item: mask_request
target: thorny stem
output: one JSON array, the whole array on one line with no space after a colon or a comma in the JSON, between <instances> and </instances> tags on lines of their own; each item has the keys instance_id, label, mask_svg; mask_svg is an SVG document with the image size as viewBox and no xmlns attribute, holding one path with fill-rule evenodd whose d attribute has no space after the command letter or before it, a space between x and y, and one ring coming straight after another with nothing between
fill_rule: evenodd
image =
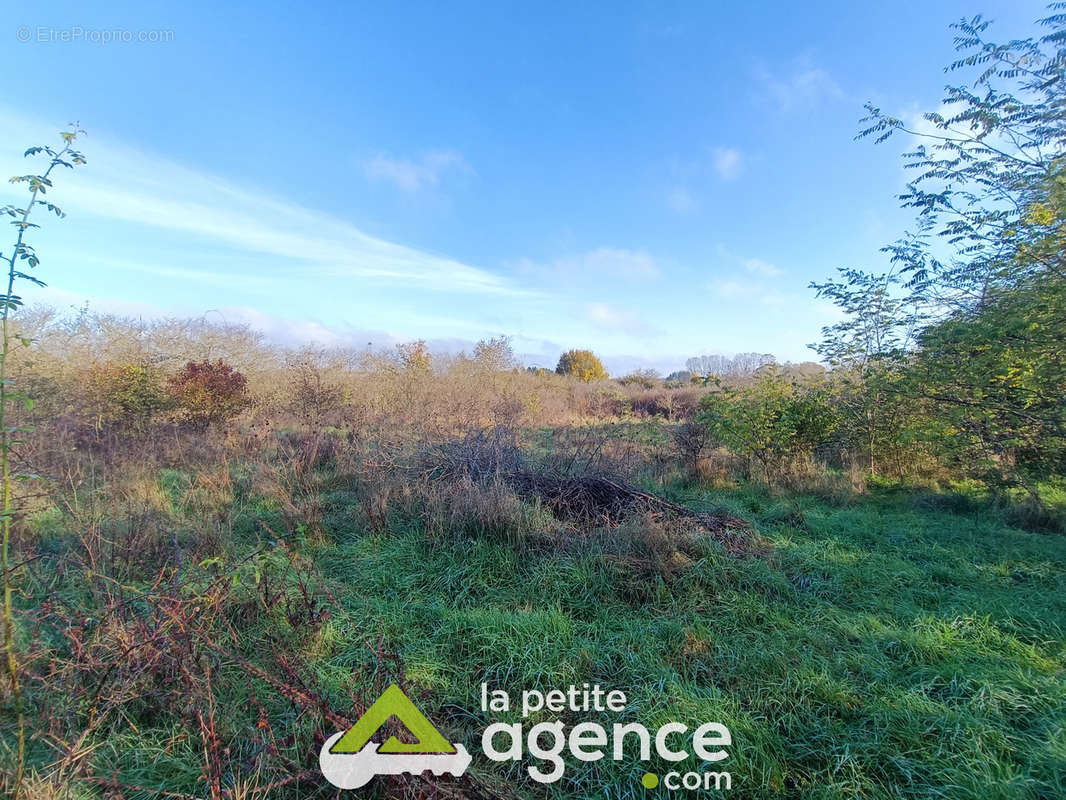
<instances>
[{"instance_id":1,"label":"thorny stem","mask_svg":"<svg viewBox=\"0 0 1066 800\"><path fill-rule=\"evenodd\" d=\"M24 251L24 240L29 218L48 177L56 166L63 162L63 157L72 153L71 143L77 131L73 135L65 136L66 146L53 156L48 169L34 182L29 200L16 223L19 229L12 253L5 259L8 264L7 288L0 317L0 480L2 495L0 557L0 570L3 574L3 591L4 645L7 672L10 680L17 721L17 743L16 770L12 795L15 800L21 796L25 771L25 715L16 654L12 575L9 566L12 517L14 513L10 467L10 454L13 430L8 423L7 407L12 394L8 374L8 360L11 348L10 337L10 313L13 307L12 294L17 275L17 261Z\"/></svg>"}]
</instances>

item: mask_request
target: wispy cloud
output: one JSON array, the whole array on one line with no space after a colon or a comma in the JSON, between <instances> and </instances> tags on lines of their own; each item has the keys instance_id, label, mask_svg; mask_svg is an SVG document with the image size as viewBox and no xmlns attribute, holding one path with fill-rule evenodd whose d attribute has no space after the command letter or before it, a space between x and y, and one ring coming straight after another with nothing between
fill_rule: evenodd
<instances>
[{"instance_id":1,"label":"wispy cloud","mask_svg":"<svg viewBox=\"0 0 1066 800\"><path fill-rule=\"evenodd\" d=\"M748 258L743 261L744 268L750 273L764 277L775 277L783 275L784 271L775 265L757 258Z\"/></svg>"},{"instance_id":2,"label":"wispy cloud","mask_svg":"<svg viewBox=\"0 0 1066 800\"><path fill-rule=\"evenodd\" d=\"M711 282L711 290L718 296L722 298L729 299L749 296L755 293L757 289L757 285L751 282L747 282L736 279L718 279Z\"/></svg>"},{"instance_id":3,"label":"wispy cloud","mask_svg":"<svg viewBox=\"0 0 1066 800\"><path fill-rule=\"evenodd\" d=\"M534 275L551 275L553 279L562 278L569 280L591 276L608 277L631 283L641 283L656 280L661 276L661 270L655 259L646 251L604 246L581 254L564 256L545 263L539 263L527 259L518 263L519 271Z\"/></svg>"},{"instance_id":4,"label":"wispy cloud","mask_svg":"<svg viewBox=\"0 0 1066 800\"><path fill-rule=\"evenodd\" d=\"M407 193L414 194L440 185L444 173L450 171L470 171L470 166L461 154L453 150L437 150L424 153L414 159L379 154L362 162L364 173L369 181L389 183Z\"/></svg>"},{"instance_id":5,"label":"wispy cloud","mask_svg":"<svg viewBox=\"0 0 1066 800\"><path fill-rule=\"evenodd\" d=\"M648 335L655 332L654 328L634 312L614 307L605 303L597 302L587 305L587 318L595 326L605 330L636 335Z\"/></svg>"},{"instance_id":6,"label":"wispy cloud","mask_svg":"<svg viewBox=\"0 0 1066 800\"><path fill-rule=\"evenodd\" d=\"M714 169L723 180L732 180L738 176L742 168L743 157L739 148L718 146L712 150L712 164Z\"/></svg>"},{"instance_id":7,"label":"wispy cloud","mask_svg":"<svg viewBox=\"0 0 1066 800\"><path fill-rule=\"evenodd\" d=\"M756 73L763 92L781 111L790 111L800 108L810 108L826 100L842 99L845 93L828 71L815 65L808 57L801 57L775 72L765 66Z\"/></svg>"},{"instance_id":8,"label":"wispy cloud","mask_svg":"<svg viewBox=\"0 0 1066 800\"><path fill-rule=\"evenodd\" d=\"M731 278L711 281L710 290L721 299L736 300L744 299L770 306L781 306L787 304L789 298L780 292L766 286L762 281Z\"/></svg>"},{"instance_id":9,"label":"wispy cloud","mask_svg":"<svg viewBox=\"0 0 1066 800\"><path fill-rule=\"evenodd\" d=\"M696 206L696 202L690 191L684 187L675 187L667 193L667 202L671 209L680 214L686 214L692 212Z\"/></svg>"},{"instance_id":10,"label":"wispy cloud","mask_svg":"<svg viewBox=\"0 0 1066 800\"><path fill-rule=\"evenodd\" d=\"M274 278L307 280L312 277L357 278L389 285L415 286L425 289L465 293L529 294L491 271L367 234L352 224L324 212L270 196L267 192L239 185L201 171L190 169L135 149L93 137L90 164L72 181L62 187L62 206L82 216L142 225L186 235L190 253L198 247L221 245L246 254L272 257L265 262L261 274ZM0 110L0 141L17 141L40 130L39 124ZM7 148L0 155L0 170L10 175L26 171L26 163L11 157ZM164 270L155 251L139 265L143 271ZM16 199L16 189L0 185L0 199Z\"/></svg>"}]
</instances>

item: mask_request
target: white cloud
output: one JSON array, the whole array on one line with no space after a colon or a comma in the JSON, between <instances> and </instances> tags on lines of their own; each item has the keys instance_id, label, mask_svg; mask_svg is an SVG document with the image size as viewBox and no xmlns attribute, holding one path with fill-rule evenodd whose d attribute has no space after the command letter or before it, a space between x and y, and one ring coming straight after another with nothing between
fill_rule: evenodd
<instances>
[{"instance_id":1,"label":"white cloud","mask_svg":"<svg viewBox=\"0 0 1066 800\"><path fill-rule=\"evenodd\" d=\"M461 154L452 150L438 150L425 153L415 159L396 157L380 154L362 162L364 172L368 180L390 183L405 192L414 194L427 189L438 187L441 182L442 174L448 170L469 171L470 167Z\"/></svg>"},{"instance_id":2,"label":"white cloud","mask_svg":"<svg viewBox=\"0 0 1066 800\"><path fill-rule=\"evenodd\" d=\"M766 95L783 111L789 111L799 108L809 108L827 100L843 99L844 93L840 86L827 71L814 65L809 58L802 57L794 60L788 68L777 75L767 68L760 69L758 76Z\"/></svg>"},{"instance_id":3,"label":"white cloud","mask_svg":"<svg viewBox=\"0 0 1066 800\"><path fill-rule=\"evenodd\" d=\"M715 170L723 180L731 180L739 175L742 165L742 153L738 148L730 147L715 147L712 152L712 164Z\"/></svg>"},{"instance_id":4,"label":"white cloud","mask_svg":"<svg viewBox=\"0 0 1066 800\"><path fill-rule=\"evenodd\" d=\"M751 296L757 291L757 285L752 283L734 279L722 279L711 282L711 289L719 297L728 299Z\"/></svg>"},{"instance_id":5,"label":"white cloud","mask_svg":"<svg viewBox=\"0 0 1066 800\"><path fill-rule=\"evenodd\" d=\"M518 269L529 274L551 276L552 280L568 280L591 276L609 277L631 283L641 283L656 280L661 276L661 270L655 259L647 251L608 247L600 247L582 254L565 256L544 264L525 259L518 263Z\"/></svg>"},{"instance_id":6,"label":"white cloud","mask_svg":"<svg viewBox=\"0 0 1066 800\"><path fill-rule=\"evenodd\" d=\"M190 253L198 247L222 245L248 254L269 256L261 274L278 279L357 278L379 283L467 293L528 294L488 270L369 235L345 220L270 195L253 187L245 187L94 136L87 166L79 168L78 179L64 183L59 202L66 212L77 211L78 216L138 224L187 235ZM54 138L48 130L30 120L0 111L0 142ZM0 154L0 171L10 175L27 171L27 163L5 149ZM0 201L20 200L24 192L5 183L0 186ZM156 252L142 262L144 272L168 268L155 262Z\"/></svg>"},{"instance_id":7,"label":"white cloud","mask_svg":"<svg viewBox=\"0 0 1066 800\"><path fill-rule=\"evenodd\" d=\"M582 265L585 269L601 274L632 281L654 280L660 276L660 270L654 259L644 251L602 247L588 253L581 259Z\"/></svg>"},{"instance_id":8,"label":"white cloud","mask_svg":"<svg viewBox=\"0 0 1066 800\"><path fill-rule=\"evenodd\" d=\"M784 271L775 265L756 258L748 258L743 261L744 268L750 273L765 277L775 277L783 275Z\"/></svg>"},{"instance_id":9,"label":"white cloud","mask_svg":"<svg viewBox=\"0 0 1066 800\"><path fill-rule=\"evenodd\" d=\"M595 326L606 330L638 335L646 335L652 332L652 328L634 312L616 308L604 303L597 302L587 305L587 317Z\"/></svg>"},{"instance_id":10,"label":"white cloud","mask_svg":"<svg viewBox=\"0 0 1066 800\"><path fill-rule=\"evenodd\" d=\"M719 298L731 300L742 300L757 302L763 305L780 307L786 305L789 301L789 297L778 291L769 288L759 281L752 281L737 279L723 279L712 281L709 288Z\"/></svg>"}]
</instances>

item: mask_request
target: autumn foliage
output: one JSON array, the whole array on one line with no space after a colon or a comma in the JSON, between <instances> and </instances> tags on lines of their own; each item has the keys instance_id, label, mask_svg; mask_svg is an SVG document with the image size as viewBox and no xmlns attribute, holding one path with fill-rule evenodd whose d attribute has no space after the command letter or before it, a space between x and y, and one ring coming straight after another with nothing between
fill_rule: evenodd
<instances>
[{"instance_id":1,"label":"autumn foliage","mask_svg":"<svg viewBox=\"0 0 1066 800\"><path fill-rule=\"evenodd\" d=\"M602 380L608 377L607 371L598 357L591 350L568 350L561 355L556 368L558 374L575 376L587 383L596 380Z\"/></svg>"},{"instance_id":2,"label":"autumn foliage","mask_svg":"<svg viewBox=\"0 0 1066 800\"><path fill-rule=\"evenodd\" d=\"M204 428L213 423L221 423L237 415L248 403L247 382L245 376L221 360L214 362L205 360L198 362L190 361L168 380L169 393L176 403L182 420Z\"/></svg>"}]
</instances>

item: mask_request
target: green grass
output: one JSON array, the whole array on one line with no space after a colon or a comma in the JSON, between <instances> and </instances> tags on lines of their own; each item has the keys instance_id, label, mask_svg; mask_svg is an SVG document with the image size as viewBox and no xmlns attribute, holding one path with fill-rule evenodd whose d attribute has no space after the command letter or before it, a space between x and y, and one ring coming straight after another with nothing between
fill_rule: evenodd
<instances>
[{"instance_id":1,"label":"green grass","mask_svg":"<svg viewBox=\"0 0 1066 800\"><path fill-rule=\"evenodd\" d=\"M316 554L323 571L344 590L343 601L360 630L334 630L323 664L357 665L368 632L378 633L403 662L408 679L427 689L438 705L436 718L454 735L474 744L488 719L478 711L477 689L483 681L512 693L591 682L626 691L630 706L622 718L651 723L723 721L734 733L732 796L1017 798L1060 797L1066 790L1066 644L1066 538L1011 529L979 512L961 514L917 508L908 495L874 497L836 508L809 497L791 498L789 514L780 514L781 502L753 490L712 497L754 517L775 548L771 560L736 560L711 543L684 574L670 581L631 574L602 560L594 547L569 555L511 549L477 541L429 543L415 530L347 540ZM640 765L603 762L591 768L572 765L552 796L641 797ZM491 774L500 770L476 759L475 770ZM710 499L690 492L690 503Z\"/></svg>"},{"instance_id":2,"label":"green grass","mask_svg":"<svg viewBox=\"0 0 1066 800\"><path fill-rule=\"evenodd\" d=\"M879 489L845 504L803 495L772 496L752 487L712 493L674 485L669 496L694 507L723 504L755 522L774 547L769 558L736 559L710 540L702 544L687 570L668 578L605 557L602 541L555 548L460 537L428 537L416 523L399 520L384 534L363 532L353 492L338 490L323 498L325 536L298 544L304 556L315 564L343 608L312 633L286 627L279 612L246 622L249 658L265 640L306 657L314 681L339 710L353 693L401 677L419 692L419 704L451 739L464 741L475 758L471 772L487 785L529 797L651 798L666 791L641 787L644 771L703 769L693 758L680 764L569 760L564 779L546 788L533 783L523 772L533 759L494 765L481 756L480 733L490 721L517 717L481 713L478 690L482 681L518 697L524 689L550 689L588 682L627 693L627 710L602 722L640 721L652 730L666 721L726 723L734 735L730 759L713 768L731 772L734 798L1059 798L1066 793L1066 537L1008 527L1005 515L981 503L931 503L912 493ZM194 792L200 787L197 739L180 735L174 714L148 708L133 712L139 727L106 740L95 754L97 763L142 787ZM249 684L235 668L228 682L219 681L219 708L232 716L233 756L248 749ZM276 513L259 498L243 498L236 512L229 557L240 558L262 534L252 520ZM312 745L311 733L282 698L267 702L275 730L293 734L286 746L297 758ZM57 521L51 513L40 520L55 550ZM168 493L180 492L184 474L164 475ZM378 780L359 796L383 796L385 782ZM267 553L260 565L267 572L282 561ZM254 577L244 569L245 590L254 596ZM595 717L565 713L567 725ZM552 718L541 712L525 724ZM81 589L68 587L73 603Z\"/></svg>"}]
</instances>

